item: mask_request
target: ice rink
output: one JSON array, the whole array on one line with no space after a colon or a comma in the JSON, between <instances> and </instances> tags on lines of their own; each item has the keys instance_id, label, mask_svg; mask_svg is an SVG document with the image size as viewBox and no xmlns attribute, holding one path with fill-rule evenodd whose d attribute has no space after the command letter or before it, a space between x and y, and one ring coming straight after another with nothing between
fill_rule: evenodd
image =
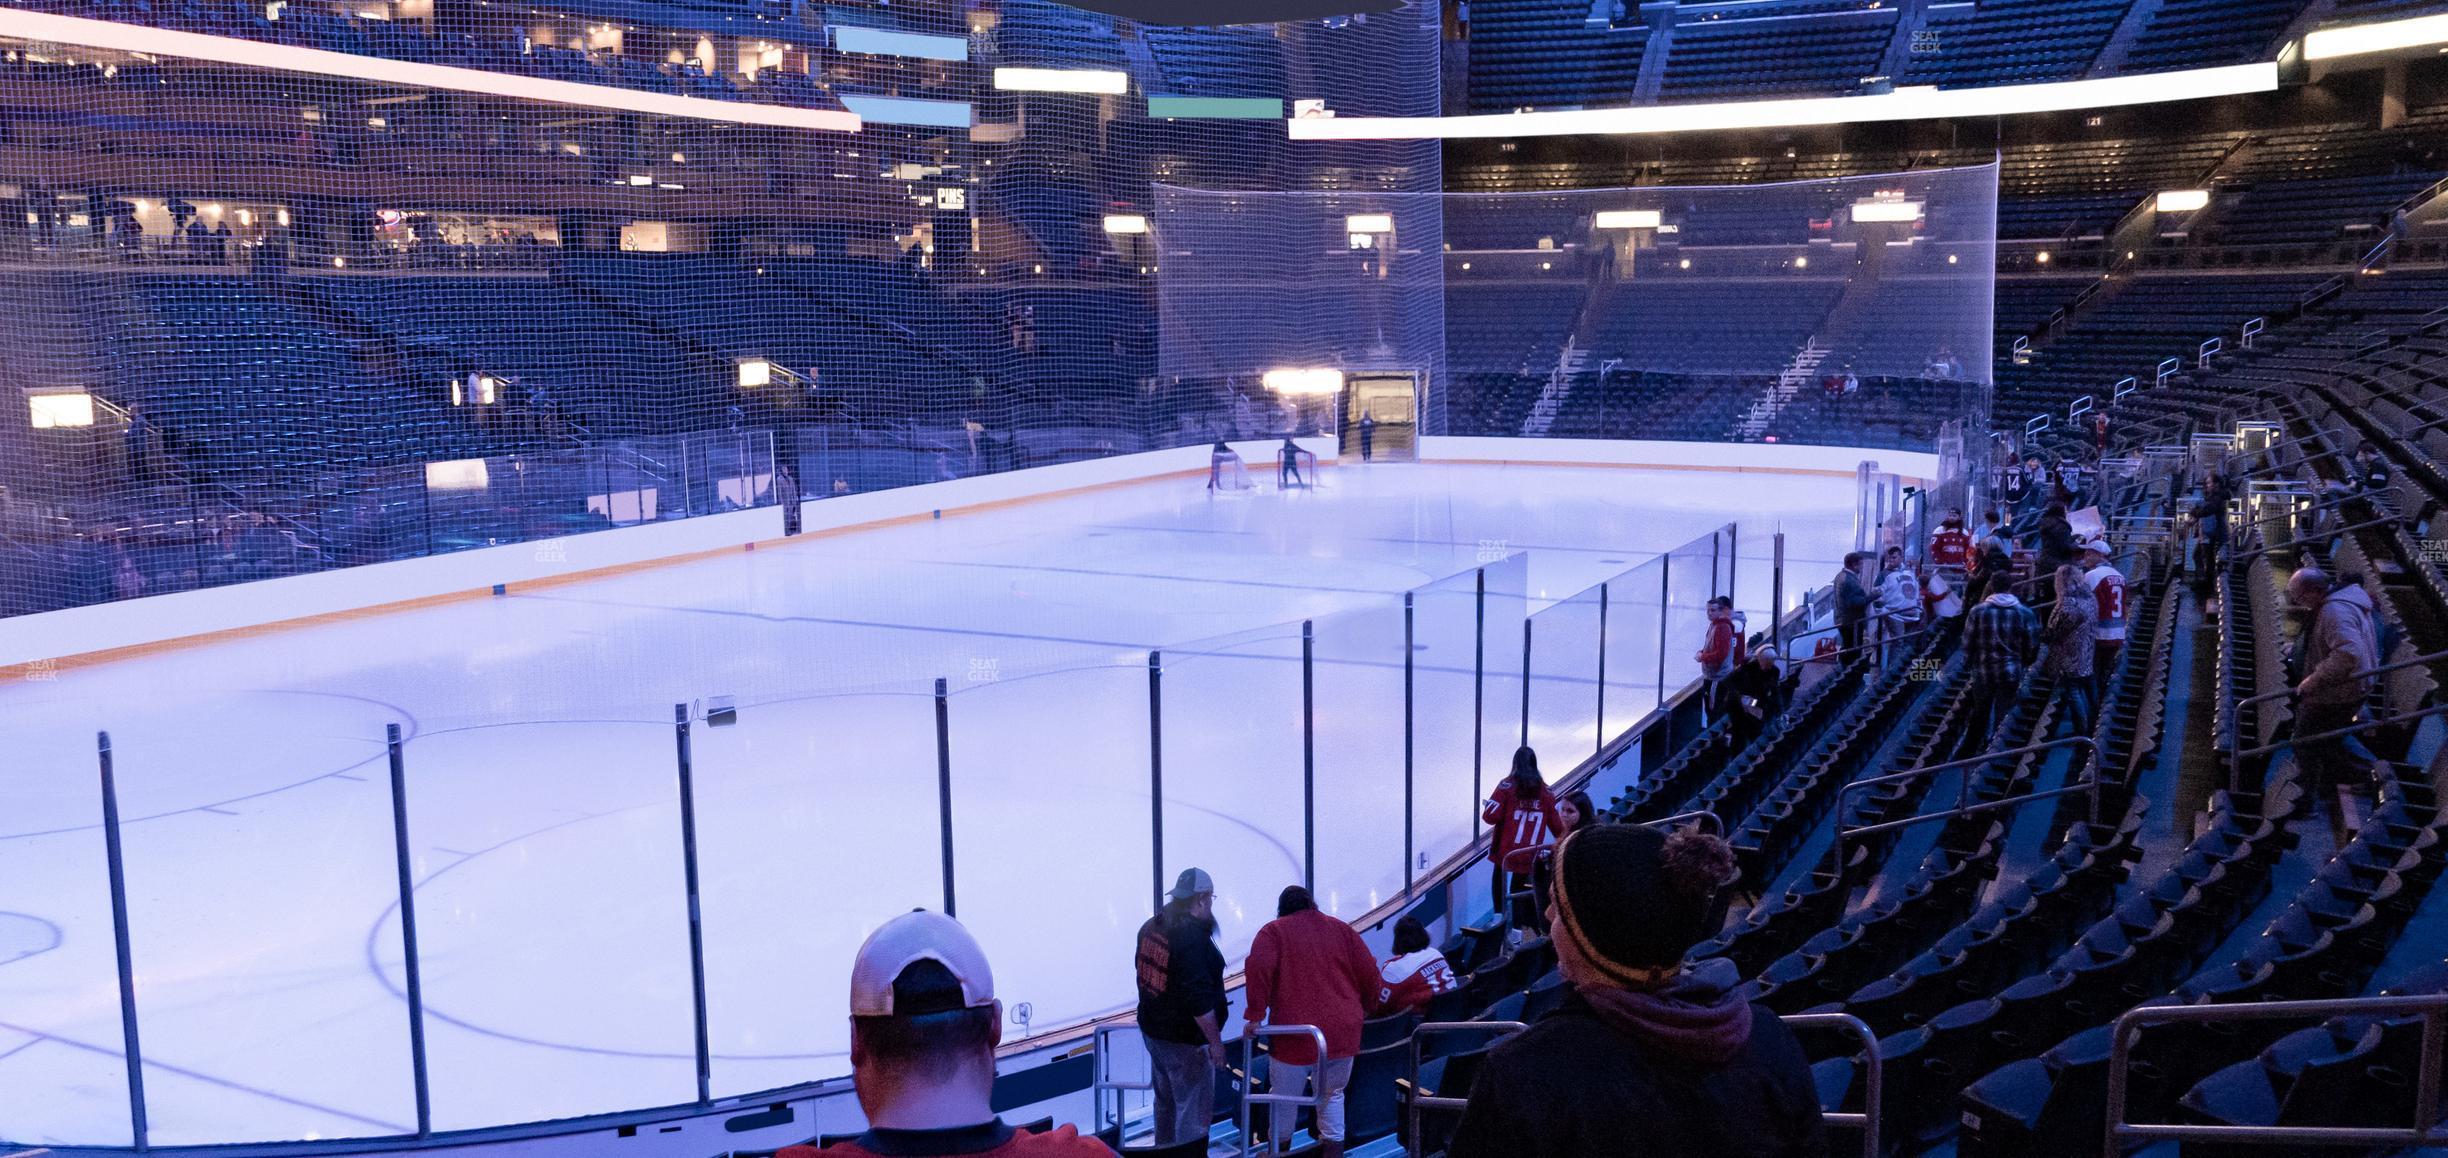
<instances>
[{"instance_id":1,"label":"ice rink","mask_svg":"<svg viewBox=\"0 0 2448 1158\"><path fill-rule=\"evenodd\" d=\"M171 649L0 688L0 1140L125 1145L130 1132L94 734L113 737L152 1141L154 1145L398 1134L414 1129L385 725L402 727L435 1127L443 1131L689 1102L696 1094L673 705L733 696L737 725L691 728L714 1094L743 1093L845 1074L847 966L864 932L900 910L943 903L934 680L946 680L958 910L992 955L1016 1040L1127 1006L1132 994L1129 941L1151 897L1150 649L1162 649L1164 871L1197 864L1215 875L1227 954L1236 957L1304 866L1300 621L1315 621L1316 865L1321 904L1355 918L1403 886L1403 592L1416 592L1413 861L1441 859L1471 836L1474 572L1485 565L1533 612L1731 521L1741 526L1740 595L1754 629L1766 626L1770 531L1788 531L1789 591L1824 582L1850 539L1856 488L1851 478L1570 467L1382 465L1333 469L1325 488L1211 498L1195 480L1161 480L408 610ZM1655 698L1658 594L1646 592L1646 664L1613 661L1606 679L1534 679L1532 738L1560 774ZM1518 601L1488 658L1486 777L1500 776L1522 696ZM1634 639L1639 593L1616 592L1610 642ZM1545 705L1593 700L1603 686L1609 713L1582 726ZM1531 673L1597 645L1543 637ZM1663 644L1686 663L1697 637Z\"/></svg>"}]
</instances>

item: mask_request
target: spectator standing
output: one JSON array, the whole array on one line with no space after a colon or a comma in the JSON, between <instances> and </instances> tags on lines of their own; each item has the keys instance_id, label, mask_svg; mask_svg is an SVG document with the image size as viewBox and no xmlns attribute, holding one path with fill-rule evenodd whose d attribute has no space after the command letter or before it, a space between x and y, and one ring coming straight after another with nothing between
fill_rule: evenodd
<instances>
[{"instance_id":1,"label":"spectator standing","mask_svg":"<svg viewBox=\"0 0 2448 1158\"><path fill-rule=\"evenodd\" d=\"M2104 703L2108 683L2124 648L2127 637L2125 576L2109 561L2112 547L2104 537L2092 537L2081 544L2078 562L2093 590L2097 611L2096 637L2097 641L2094 665L2094 703Z\"/></svg>"},{"instance_id":2,"label":"spectator standing","mask_svg":"<svg viewBox=\"0 0 2448 1158\"><path fill-rule=\"evenodd\" d=\"M1972 550L1975 556L1993 543L2004 545L2005 519L2002 511L1993 507L1984 511L1981 521L1972 534Z\"/></svg>"},{"instance_id":3,"label":"spectator standing","mask_svg":"<svg viewBox=\"0 0 2448 1158\"><path fill-rule=\"evenodd\" d=\"M2076 556L2075 537L2063 503L2052 503L2045 510L2035 531L2034 542L2034 576L2053 574L2057 568L2073 562Z\"/></svg>"},{"instance_id":4,"label":"spectator standing","mask_svg":"<svg viewBox=\"0 0 2448 1158\"><path fill-rule=\"evenodd\" d=\"M1317 909L1307 889L1290 885L1279 895L1278 918L1259 929L1245 965L1247 1027L1253 1030L1263 1024L1316 1026L1325 1036L1326 1056L1318 1057L1315 1043L1299 1035L1270 1038L1271 1086L1274 1092L1304 1091L1324 1098L1315 1123L1324 1158L1339 1158L1343 1154L1345 1092L1360 1045L1362 1024L1378 1007L1382 981L1380 967L1358 934L1347 923ZM1272 1122L1273 1154L1287 1151L1295 1123L1291 1106L1283 1106Z\"/></svg>"},{"instance_id":5,"label":"spectator standing","mask_svg":"<svg viewBox=\"0 0 2448 1158\"><path fill-rule=\"evenodd\" d=\"M2297 569L2288 582L2288 600L2313 616L2301 645L2301 678L2294 690L2299 705L2294 721L2294 735L2309 736L2351 727L2372 689L2373 676L2365 674L2382 664L2375 608L2369 594L2359 582L2333 582L2316 567ZM2359 786L2369 780L2368 758L2348 736L2296 742L2293 753L2310 780L2315 800L2325 800L2332 789Z\"/></svg>"},{"instance_id":6,"label":"spectator standing","mask_svg":"<svg viewBox=\"0 0 2448 1158\"><path fill-rule=\"evenodd\" d=\"M1686 964L1689 947L1719 931L1736 874L1733 851L1722 839L1688 828L1668 837L1644 826L1613 825L1578 832L1559 848L1550 914L1567 991L1560 1009L1491 1051L1473 1085L1448 1158L1584 1158L1636 1154L1822 1158L1829 1149L1808 1064L1792 1033L1772 1012L1740 997L1735 967L1722 957Z\"/></svg>"},{"instance_id":7,"label":"spectator standing","mask_svg":"<svg viewBox=\"0 0 2448 1158\"><path fill-rule=\"evenodd\" d=\"M1429 933L1417 918L1406 915L1397 921L1393 936L1393 956L1381 964L1379 1002L1382 1013L1419 1012L1435 995L1457 989L1459 981L1443 953L1433 948Z\"/></svg>"},{"instance_id":8,"label":"spectator standing","mask_svg":"<svg viewBox=\"0 0 2448 1158\"><path fill-rule=\"evenodd\" d=\"M2031 494L2031 468L2020 462L2011 462L2003 469L2000 481L1999 496L2010 509L2020 509L2027 505Z\"/></svg>"},{"instance_id":9,"label":"spectator standing","mask_svg":"<svg viewBox=\"0 0 2448 1158\"><path fill-rule=\"evenodd\" d=\"M1110 1150L1065 1124L1044 1135L1018 1130L999 1121L991 1106L1002 1018L988 961L965 929L949 917L921 911L887 921L864 942L852 966L850 1001L852 1029L851 1060L856 1097L870 1126L859 1138L824 1148L820 1153L850 1158L957 1155L984 1158L1109 1158ZM816 1147L803 1145L784 1148L776 1158L815 1158Z\"/></svg>"},{"instance_id":10,"label":"spectator standing","mask_svg":"<svg viewBox=\"0 0 2448 1158\"><path fill-rule=\"evenodd\" d=\"M1161 1147L1206 1137L1213 1115L1214 1074L1226 1061L1221 1029L1227 1014L1223 956L1213 940L1218 926L1213 916L1214 883L1206 872L1192 867L1180 873L1165 906L1139 928L1135 956L1138 993L1137 1022L1150 1055L1154 1088L1156 1144Z\"/></svg>"},{"instance_id":11,"label":"spectator standing","mask_svg":"<svg viewBox=\"0 0 2448 1158\"><path fill-rule=\"evenodd\" d=\"M1922 616L1924 592L1920 580L1910 568L1899 565L1885 572L1880 580L1877 607L1882 643L1899 639L1917 630Z\"/></svg>"},{"instance_id":12,"label":"spectator standing","mask_svg":"<svg viewBox=\"0 0 2448 1158\"><path fill-rule=\"evenodd\" d=\"M1848 652L1860 648L1863 642L1864 628L1875 600L1873 591L1863 572L1870 558L1866 552L1854 551L1844 557L1842 568L1834 581L1835 615L1841 648Z\"/></svg>"},{"instance_id":13,"label":"spectator standing","mask_svg":"<svg viewBox=\"0 0 2448 1158\"><path fill-rule=\"evenodd\" d=\"M1708 703L1714 704L1714 688L1743 660L1743 642L1740 630L1734 620L1732 601L1728 596L1714 596L1707 602L1703 644L1695 655L1703 679L1710 689Z\"/></svg>"},{"instance_id":14,"label":"spectator standing","mask_svg":"<svg viewBox=\"0 0 2448 1158\"><path fill-rule=\"evenodd\" d=\"M1784 679L1779 666L1779 655L1774 647L1763 646L1752 653L1748 661L1736 669L1719 688L1719 713L1729 720L1729 736L1733 751L1738 754L1749 745L1784 706Z\"/></svg>"},{"instance_id":15,"label":"spectator standing","mask_svg":"<svg viewBox=\"0 0 2448 1158\"><path fill-rule=\"evenodd\" d=\"M2056 682L2055 692L2071 736L2089 736L2094 729L2093 676L2096 659L2098 611L2092 588L2080 567L2069 563L2059 567L2054 574L2055 599L2042 633L2047 646L2042 670Z\"/></svg>"},{"instance_id":16,"label":"spectator standing","mask_svg":"<svg viewBox=\"0 0 2448 1158\"><path fill-rule=\"evenodd\" d=\"M1954 581L1944 572L1934 567L1924 567L1920 584L1925 605L1925 621L1935 627L1946 627L1959 624L1967 606Z\"/></svg>"},{"instance_id":17,"label":"spectator standing","mask_svg":"<svg viewBox=\"0 0 2448 1158\"><path fill-rule=\"evenodd\" d=\"M1491 867L1493 912L1513 926L1516 934L1536 918L1524 905L1518 913L1506 902L1517 888L1516 873L1505 868L1514 852L1547 844L1561 827L1556 796L1545 782L1532 747L1522 746L1514 754L1511 771L1485 804L1480 818L1494 829Z\"/></svg>"},{"instance_id":18,"label":"spectator standing","mask_svg":"<svg viewBox=\"0 0 2448 1158\"><path fill-rule=\"evenodd\" d=\"M1966 758L1983 752L1997 723L2012 706L2025 673L2039 655L2040 624L2035 613L2008 590L1999 590L1983 599L1966 614L1965 651L1972 678L1961 724L1963 729L1955 758Z\"/></svg>"},{"instance_id":19,"label":"spectator standing","mask_svg":"<svg viewBox=\"0 0 2448 1158\"><path fill-rule=\"evenodd\" d=\"M1939 530L1932 534L1928 550L1928 561L1935 566L1961 570L1969 565L1974 538L1964 528L1964 513L1959 509L1950 509L1942 519Z\"/></svg>"}]
</instances>

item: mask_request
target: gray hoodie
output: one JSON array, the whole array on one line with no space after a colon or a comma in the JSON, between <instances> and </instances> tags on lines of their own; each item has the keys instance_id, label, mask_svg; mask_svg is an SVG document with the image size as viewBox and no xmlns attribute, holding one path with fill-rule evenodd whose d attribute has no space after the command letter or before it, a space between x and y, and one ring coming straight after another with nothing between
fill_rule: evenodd
<instances>
[{"instance_id":1,"label":"gray hoodie","mask_svg":"<svg viewBox=\"0 0 2448 1158\"><path fill-rule=\"evenodd\" d=\"M2378 634L2374 606L2368 592L2362 586L2346 586L2330 593L2321 604L2304 639L2302 701L2308 704L2340 705L2360 703L2369 695L2372 677L2360 674L2381 665L2377 650Z\"/></svg>"}]
</instances>

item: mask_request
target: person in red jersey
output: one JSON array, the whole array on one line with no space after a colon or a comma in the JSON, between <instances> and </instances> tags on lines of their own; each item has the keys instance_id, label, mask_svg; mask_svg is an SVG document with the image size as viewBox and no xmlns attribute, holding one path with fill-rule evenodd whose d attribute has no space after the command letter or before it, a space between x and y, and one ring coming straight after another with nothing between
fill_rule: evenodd
<instances>
[{"instance_id":1,"label":"person in red jersey","mask_svg":"<svg viewBox=\"0 0 2448 1158\"><path fill-rule=\"evenodd\" d=\"M1435 949L1426 928L1416 917L1404 916L1397 921L1393 936L1394 955L1381 965L1380 1004L1384 1012L1405 1011L1415 1012L1423 1008L1434 995L1458 988L1459 981L1443 953Z\"/></svg>"},{"instance_id":2,"label":"person in red jersey","mask_svg":"<svg viewBox=\"0 0 2448 1158\"><path fill-rule=\"evenodd\" d=\"M1932 535L1929 550L1929 562L1936 566L1963 569L1970 563L1973 538L1964 526L1964 517L1961 509L1949 510L1942 520L1940 529Z\"/></svg>"},{"instance_id":3,"label":"person in red jersey","mask_svg":"<svg viewBox=\"0 0 2448 1158\"><path fill-rule=\"evenodd\" d=\"M1111 1158L1111 1150L1067 1124L1043 1135L1021 1131L1000 1122L991 1107L1002 1014L985 954L962 926L947 916L919 911L887 921L864 942L854 962L851 981L851 1059L856 1095L870 1126L859 1138L825 1147L820 1153L848 1158L934 1158L941 1155L986 1158ZM776 1158L815 1158L820 1152L809 1144L783 1148Z\"/></svg>"},{"instance_id":4,"label":"person in red jersey","mask_svg":"<svg viewBox=\"0 0 2448 1158\"><path fill-rule=\"evenodd\" d=\"M1493 911L1518 929L1532 923L1526 903L1518 914L1509 911L1508 897L1516 889L1516 872L1505 871L1513 852L1549 843L1561 829L1556 798L1541 774L1534 749L1522 745L1514 754L1511 773L1485 804L1480 818L1495 829L1491 861Z\"/></svg>"}]
</instances>

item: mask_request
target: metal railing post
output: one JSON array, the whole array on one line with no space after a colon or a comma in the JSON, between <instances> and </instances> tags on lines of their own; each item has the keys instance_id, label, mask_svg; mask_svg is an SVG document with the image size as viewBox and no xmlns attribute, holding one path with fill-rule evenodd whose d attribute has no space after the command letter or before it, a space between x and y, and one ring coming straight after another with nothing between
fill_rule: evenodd
<instances>
[{"instance_id":1,"label":"metal railing post","mask_svg":"<svg viewBox=\"0 0 2448 1158\"><path fill-rule=\"evenodd\" d=\"M1316 885L1315 843L1316 829L1315 794L1316 781L1315 750L1314 669L1313 621L1303 620L1301 637L1302 648L1303 840L1303 886L1314 894Z\"/></svg>"},{"instance_id":2,"label":"metal railing post","mask_svg":"<svg viewBox=\"0 0 2448 1158\"><path fill-rule=\"evenodd\" d=\"M1671 606L1671 553L1660 556L1661 572L1661 593L1659 646L1657 664L1657 683L1659 703L1663 705L1666 689L1666 669Z\"/></svg>"},{"instance_id":3,"label":"metal railing post","mask_svg":"<svg viewBox=\"0 0 2448 1158\"><path fill-rule=\"evenodd\" d=\"M386 725L386 739L404 969L405 995L417 1137L428 1137L432 1132L428 1062L425 1037L420 955L415 910L415 885L409 839L409 828L404 771L404 745L401 727L395 723Z\"/></svg>"},{"instance_id":4,"label":"metal railing post","mask_svg":"<svg viewBox=\"0 0 2448 1158\"><path fill-rule=\"evenodd\" d=\"M1523 627L1521 708L1520 715L1520 746L1528 747L1533 673L1532 661L1533 651L1532 642L1534 619L1526 614Z\"/></svg>"},{"instance_id":5,"label":"metal railing post","mask_svg":"<svg viewBox=\"0 0 2448 1158\"><path fill-rule=\"evenodd\" d=\"M956 918L955 849L947 680L939 677L934 684L935 736L937 749L942 902L945 915Z\"/></svg>"},{"instance_id":6,"label":"metal railing post","mask_svg":"<svg viewBox=\"0 0 2448 1158\"><path fill-rule=\"evenodd\" d=\"M1162 911L1166 897L1164 843L1162 746L1162 675L1161 652L1151 650L1147 659L1149 702L1151 828L1152 833L1151 860L1153 887L1153 911Z\"/></svg>"},{"instance_id":7,"label":"metal railing post","mask_svg":"<svg viewBox=\"0 0 2448 1158\"><path fill-rule=\"evenodd\" d=\"M674 706L674 719L683 865L687 907L697 1101L701 1104L711 1102L710 1046L698 860L697 856L689 704L681 703Z\"/></svg>"},{"instance_id":8,"label":"metal railing post","mask_svg":"<svg viewBox=\"0 0 2448 1158\"><path fill-rule=\"evenodd\" d=\"M1403 879L1406 892L1414 885L1414 840L1416 783L1415 778L1415 724L1416 712L1415 689L1415 596L1413 592L1404 592L1404 617L1403 776Z\"/></svg>"},{"instance_id":9,"label":"metal railing post","mask_svg":"<svg viewBox=\"0 0 2448 1158\"><path fill-rule=\"evenodd\" d=\"M1423 1095L1419 1088L1423 1044L1427 1038L1444 1034L1476 1031L1491 1034L1491 1042L1525 1031L1529 1025L1518 1021L1483 1021L1479 1022L1428 1022L1415 1027L1408 1045L1407 1085L1411 1093L1406 1112L1409 1152L1417 1153L1422 1151L1421 1126L1426 1109L1460 1109L1468 1104L1465 1097Z\"/></svg>"},{"instance_id":10,"label":"metal railing post","mask_svg":"<svg viewBox=\"0 0 2448 1158\"><path fill-rule=\"evenodd\" d=\"M1863 1046L1865 1085L1863 1111L1859 1113L1823 1113L1822 1120L1831 1125L1857 1125L1863 1130L1863 1153L1866 1158L1881 1158L1881 1120L1884 1097L1883 1058L1876 1033L1859 1017L1843 1013L1803 1013L1782 1015L1780 1019L1789 1027L1837 1029L1859 1040Z\"/></svg>"},{"instance_id":11,"label":"metal railing post","mask_svg":"<svg viewBox=\"0 0 2448 1158\"><path fill-rule=\"evenodd\" d=\"M1595 752L1603 752L1608 738L1605 722L1607 653L1607 632L1610 609L1610 582L1602 581L1598 588L1599 598L1596 697L1596 733L1594 745Z\"/></svg>"},{"instance_id":12,"label":"metal railing post","mask_svg":"<svg viewBox=\"0 0 2448 1158\"><path fill-rule=\"evenodd\" d=\"M2146 1006L2128 1010L2111 1024L2102 1154L2109 1158L2122 1154L2126 1140L2189 1139L2250 1144L2402 1148L2439 1146L2448 1136L2436 1119L2441 1079L2442 1021L2448 1017L2448 994L2435 994L2223 1004ZM2326 1126L2252 1126L2125 1122L2130 1090L2131 1055L2143 1028L2155 1024L2319 1018L2342 1016L2377 1017L2408 1013L2423 1018L2414 1120L2404 1127Z\"/></svg>"},{"instance_id":13,"label":"metal railing post","mask_svg":"<svg viewBox=\"0 0 2448 1158\"><path fill-rule=\"evenodd\" d=\"M1473 792L1469 810L1472 838L1477 839L1482 822L1477 804L1484 794L1485 658L1485 617L1486 574L1484 567L1477 569L1474 644L1473 744L1472 748Z\"/></svg>"},{"instance_id":14,"label":"metal railing post","mask_svg":"<svg viewBox=\"0 0 2448 1158\"><path fill-rule=\"evenodd\" d=\"M126 1071L133 1148L139 1151L149 1150L149 1130L143 1076L121 828L117 796L112 742L108 732L97 733L97 753L103 812L103 827L123 1039L123 1058Z\"/></svg>"},{"instance_id":15,"label":"metal railing post","mask_svg":"<svg viewBox=\"0 0 2448 1158\"><path fill-rule=\"evenodd\" d=\"M1321 1079L1323 1067L1328 1059L1328 1049L1324 1033L1317 1026L1261 1024L1252 1028L1248 1038L1249 1050L1244 1062L1247 1085L1242 1096L1238 1122L1241 1136L1240 1154L1245 1158L1257 1152L1252 1131L1254 1105L1310 1106L1314 1112L1322 1111L1328 1097L1322 1080L1312 1082L1316 1093L1293 1095L1258 1092L1255 1079L1256 1046L1260 1039L1290 1036L1305 1036L1314 1043L1318 1060L1311 1068ZM1268 1153L1272 1153L1273 1122L1270 1121Z\"/></svg>"},{"instance_id":16,"label":"metal railing post","mask_svg":"<svg viewBox=\"0 0 2448 1158\"><path fill-rule=\"evenodd\" d=\"M1771 643L1782 659L1783 649L1782 629L1785 613L1783 599L1785 584L1785 534L1780 530L1772 534L1772 602L1770 622Z\"/></svg>"}]
</instances>

